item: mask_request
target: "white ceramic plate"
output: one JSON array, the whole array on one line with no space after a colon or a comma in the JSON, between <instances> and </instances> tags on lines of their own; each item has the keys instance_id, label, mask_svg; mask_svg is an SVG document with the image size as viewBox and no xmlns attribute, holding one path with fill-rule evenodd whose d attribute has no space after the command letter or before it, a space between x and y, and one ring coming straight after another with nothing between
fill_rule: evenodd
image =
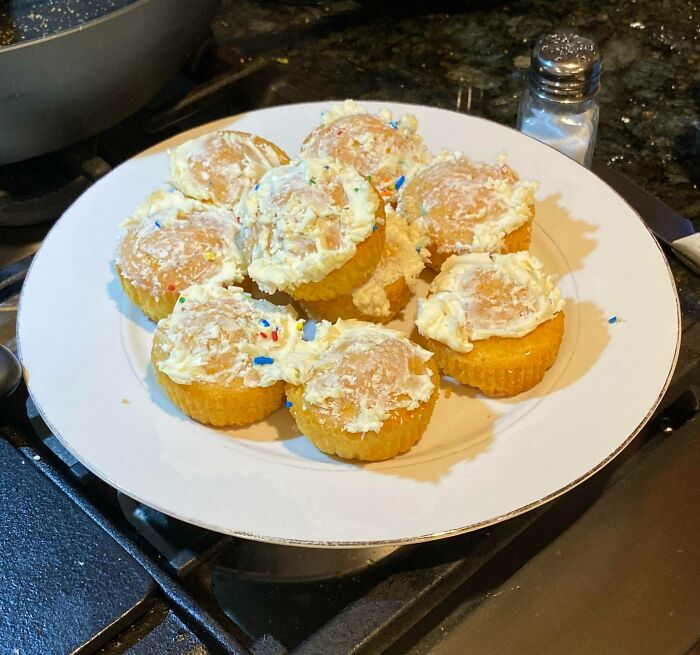
<instances>
[{"instance_id":1,"label":"white ceramic plate","mask_svg":"<svg viewBox=\"0 0 700 655\"><path fill-rule=\"evenodd\" d=\"M573 487L611 460L633 437L660 401L677 359L680 325L678 299L664 255L632 209L596 176L554 150L501 125L456 113L420 106L388 105L395 112L416 114L424 140L434 153L445 146L489 162L503 152L522 177L540 181L531 249L558 278L566 300L566 333L557 362L535 390L504 401L489 400L474 391L445 383L427 432L410 452L387 462L363 466L334 460L317 451L297 430L285 409L248 429L225 431L207 428L183 416L160 391L147 364L153 327L125 298L112 268L119 223L157 186L167 181L167 148L201 133L224 126L260 134L294 155L329 102L271 108L220 121L181 135L126 162L90 188L61 218L44 242L24 285L19 316L19 344L31 394L42 415L66 447L95 474L139 501L191 523L253 539L297 545L348 546L419 541L475 529L528 510ZM410 332L415 299L397 324ZM366 102L372 112L386 105Z\"/></svg>"}]
</instances>

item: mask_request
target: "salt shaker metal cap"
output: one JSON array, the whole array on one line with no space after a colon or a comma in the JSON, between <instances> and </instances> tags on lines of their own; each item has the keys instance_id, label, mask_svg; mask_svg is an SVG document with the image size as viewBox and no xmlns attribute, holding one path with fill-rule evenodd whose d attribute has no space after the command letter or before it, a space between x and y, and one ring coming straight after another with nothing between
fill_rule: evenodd
<instances>
[{"instance_id":1,"label":"salt shaker metal cap","mask_svg":"<svg viewBox=\"0 0 700 655\"><path fill-rule=\"evenodd\" d=\"M600 86L600 78L602 62L599 49L592 40L573 33L558 32L541 37L536 44L532 54L530 70L527 77L527 85L531 92L543 99L566 103L580 102L596 94Z\"/></svg>"}]
</instances>

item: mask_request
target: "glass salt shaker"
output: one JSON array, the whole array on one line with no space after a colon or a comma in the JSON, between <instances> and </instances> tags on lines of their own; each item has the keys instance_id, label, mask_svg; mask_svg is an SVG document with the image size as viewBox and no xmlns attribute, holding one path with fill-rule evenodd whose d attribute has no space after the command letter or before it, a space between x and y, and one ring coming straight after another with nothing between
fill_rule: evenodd
<instances>
[{"instance_id":1,"label":"glass salt shaker","mask_svg":"<svg viewBox=\"0 0 700 655\"><path fill-rule=\"evenodd\" d=\"M602 60L596 44L590 39L572 33L553 33L540 38L533 51L525 89L518 110L517 129L547 144L590 169L596 136L599 116L599 107L596 95L599 89Z\"/></svg>"}]
</instances>

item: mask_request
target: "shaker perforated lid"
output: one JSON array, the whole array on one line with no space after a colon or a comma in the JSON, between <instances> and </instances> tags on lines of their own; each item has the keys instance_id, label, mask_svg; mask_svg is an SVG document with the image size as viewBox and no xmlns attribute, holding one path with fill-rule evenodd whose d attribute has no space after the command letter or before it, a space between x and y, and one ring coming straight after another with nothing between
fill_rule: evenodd
<instances>
[{"instance_id":1,"label":"shaker perforated lid","mask_svg":"<svg viewBox=\"0 0 700 655\"><path fill-rule=\"evenodd\" d=\"M599 49L592 40L572 33L559 32L540 37L532 53L530 70L527 77L527 84L531 91L541 98L563 102L579 102L594 95L599 90L602 60Z\"/></svg>"}]
</instances>

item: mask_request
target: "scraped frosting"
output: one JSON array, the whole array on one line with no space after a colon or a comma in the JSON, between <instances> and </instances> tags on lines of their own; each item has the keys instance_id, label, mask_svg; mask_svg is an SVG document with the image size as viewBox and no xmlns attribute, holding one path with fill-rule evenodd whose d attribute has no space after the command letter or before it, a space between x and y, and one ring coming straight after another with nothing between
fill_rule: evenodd
<instances>
[{"instance_id":1,"label":"scraped frosting","mask_svg":"<svg viewBox=\"0 0 700 655\"><path fill-rule=\"evenodd\" d=\"M351 99L337 104L322 114L322 124L306 137L302 146L302 157L329 157L353 166L373 184L383 198L388 201L395 201L397 192L408 178L422 165L430 161L430 154L416 133L418 122L414 116L408 114L394 121L389 109L383 109L376 116L368 113L366 109Z\"/></svg>"},{"instance_id":2,"label":"scraped frosting","mask_svg":"<svg viewBox=\"0 0 700 655\"><path fill-rule=\"evenodd\" d=\"M473 349L473 341L497 336L515 338L525 336L542 323L552 318L563 309L564 301L552 278L543 273L541 262L527 252L508 254L474 254L450 257L445 263L439 275L434 278L428 297L419 301L416 324L421 334L445 344L457 352L467 353Z\"/></svg>"},{"instance_id":3,"label":"scraped frosting","mask_svg":"<svg viewBox=\"0 0 700 655\"><path fill-rule=\"evenodd\" d=\"M253 187L264 173L273 167L288 163L289 159L283 151L273 144L257 136L242 132L232 131L218 131L192 139L170 151L170 169L171 183L186 195L195 198L230 206L235 208L248 190Z\"/></svg>"},{"instance_id":4,"label":"scraped frosting","mask_svg":"<svg viewBox=\"0 0 700 655\"><path fill-rule=\"evenodd\" d=\"M400 194L397 210L409 223L420 222L430 235L432 243L438 253L494 252L503 247L505 236L534 217L534 193L538 184L519 180L518 176L505 162L505 157L500 157L495 165L472 161L460 153L443 151L436 159L407 182Z\"/></svg>"},{"instance_id":5,"label":"scraped frosting","mask_svg":"<svg viewBox=\"0 0 700 655\"><path fill-rule=\"evenodd\" d=\"M330 328L320 340L328 346L318 357L313 366L304 378L304 407L313 406L319 414L322 422L328 421L350 433L378 432L392 411L402 408L412 410L429 400L434 389L430 370L425 364L433 355L409 340L402 333L370 323L352 320L340 320Z\"/></svg>"},{"instance_id":6,"label":"scraped frosting","mask_svg":"<svg viewBox=\"0 0 700 655\"><path fill-rule=\"evenodd\" d=\"M358 244L365 240L376 227L379 199L371 186L356 170L339 162L327 160L298 160L267 172L247 196L241 212L242 226L238 242L247 255L249 276L267 293L291 288L307 282L317 282L352 258Z\"/></svg>"},{"instance_id":7,"label":"scraped frosting","mask_svg":"<svg viewBox=\"0 0 700 655\"><path fill-rule=\"evenodd\" d=\"M122 275L135 286L147 290L157 298L169 291L177 290L199 282L228 283L240 282L245 274L241 253L235 241L235 234L239 227L231 211L191 199L172 189L158 189L121 226L122 231L116 257Z\"/></svg>"},{"instance_id":8,"label":"scraped frosting","mask_svg":"<svg viewBox=\"0 0 700 655\"><path fill-rule=\"evenodd\" d=\"M388 285L403 277L411 291L414 291L417 279L424 267L429 255L427 248L427 236L417 223L410 225L386 205L386 241L379 263L367 281L352 292L353 303L365 316L386 317L391 313L390 303L385 290Z\"/></svg>"},{"instance_id":9,"label":"scraped frosting","mask_svg":"<svg viewBox=\"0 0 700 655\"><path fill-rule=\"evenodd\" d=\"M203 383L226 384L240 378L247 387L265 387L281 380L296 384L308 373L327 323L320 323L315 326L320 341L304 339L304 321L297 318L295 311L290 306L280 307L265 300L255 299L238 287L225 288L209 284L193 286L183 291L171 315L159 322L157 330L161 333L167 357L158 364L159 368L175 382L181 384Z\"/></svg>"}]
</instances>

